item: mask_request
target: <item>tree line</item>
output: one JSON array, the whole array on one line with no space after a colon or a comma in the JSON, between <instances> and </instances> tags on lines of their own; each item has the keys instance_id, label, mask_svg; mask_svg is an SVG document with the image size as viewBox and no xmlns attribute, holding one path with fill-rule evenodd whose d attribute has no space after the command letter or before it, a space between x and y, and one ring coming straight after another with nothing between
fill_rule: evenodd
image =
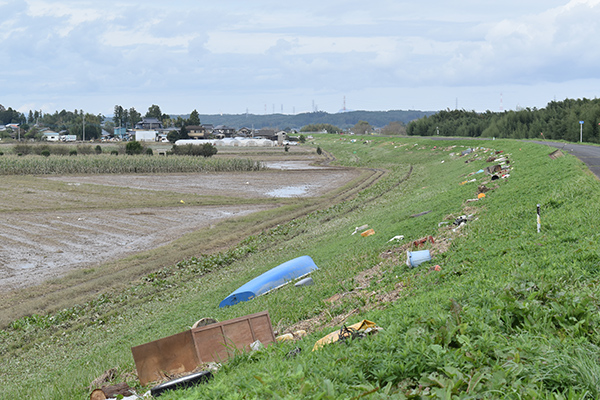
<instances>
[{"instance_id":1,"label":"tree line","mask_svg":"<svg viewBox=\"0 0 600 400\"><path fill-rule=\"evenodd\" d=\"M487 111L483 113L461 110L447 110L410 122L407 127L407 134L417 136L446 136L527 139L535 138L557 140L563 140L575 142L580 140L580 127L583 141L594 143L600 143L600 99L589 99L583 98L549 102L545 108L526 108L498 113Z\"/></svg>"}]
</instances>

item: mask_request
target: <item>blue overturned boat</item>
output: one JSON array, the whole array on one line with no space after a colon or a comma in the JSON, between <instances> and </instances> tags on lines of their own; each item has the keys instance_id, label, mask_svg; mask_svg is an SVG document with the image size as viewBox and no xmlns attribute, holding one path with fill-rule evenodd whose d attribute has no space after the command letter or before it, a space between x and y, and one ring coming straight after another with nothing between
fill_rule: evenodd
<instances>
[{"instance_id":1,"label":"blue overturned boat","mask_svg":"<svg viewBox=\"0 0 600 400\"><path fill-rule=\"evenodd\" d=\"M243 285L226 297L219 305L220 308L227 306L231 306L240 302L247 301L255 297L265 294L286 284L295 279L302 278L318 268L310 256L303 256L290 260L266 272Z\"/></svg>"}]
</instances>

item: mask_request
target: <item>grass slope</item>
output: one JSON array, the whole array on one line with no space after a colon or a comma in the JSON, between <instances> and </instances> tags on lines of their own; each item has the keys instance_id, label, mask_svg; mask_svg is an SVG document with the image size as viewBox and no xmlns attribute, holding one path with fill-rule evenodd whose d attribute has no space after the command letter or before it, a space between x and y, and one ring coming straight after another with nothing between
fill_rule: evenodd
<instances>
[{"instance_id":1,"label":"grass slope","mask_svg":"<svg viewBox=\"0 0 600 400\"><path fill-rule=\"evenodd\" d=\"M598 280L599 267L600 184L579 161L569 156L551 160L548 147L512 141L462 141L443 142L420 139L377 138L355 142L336 136L317 136L315 144L335 155L338 164L388 170L387 175L352 199L309 214L244 240L236 247L216 255L194 258L151 274L128 289L51 315L22 318L0 333L0 398L86 399L89 383L109 368L118 367L117 381L136 382L130 347L182 331L202 316L223 320L268 309L276 331L283 332L303 326L310 334L301 341L270 346L267 350L239 356L225 364L210 384L162 395L164 399L316 398L321 399L358 398L515 398L590 399L600 397L598 350L600 327ZM291 286L229 308L217 309L218 302L241 284L284 261L305 254L310 255L321 269L313 274L314 286L299 288ZM494 188L479 202L467 203L486 176L468 174L490 165L481 150L458 158L463 146L485 146L508 153L513 169L510 178L487 183ZM314 342L330 331L365 318L376 322L385 331L370 337L311 351ZM410 270L403 261L408 242L427 235L435 236L432 262ZM460 214L473 214L472 220L454 232L450 223ZM365 223L377 232L367 238L350 234ZM535 212L538 202L542 210L542 231L537 234ZM407 238L398 244L387 240L399 233ZM285 356L296 347L302 350L295 358ZM441 265L441 272L429 269L433 264ZM419 218L410 215L432 210ZM474 177L478 182L459 184Z\"/></svg>"}]
</instances>

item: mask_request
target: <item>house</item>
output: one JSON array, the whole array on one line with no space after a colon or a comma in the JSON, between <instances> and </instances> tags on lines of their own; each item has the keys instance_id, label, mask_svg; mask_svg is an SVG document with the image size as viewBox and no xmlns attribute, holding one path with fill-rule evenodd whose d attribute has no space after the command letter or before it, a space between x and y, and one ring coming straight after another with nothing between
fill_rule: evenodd
<instances>
[{"instance_id":1,"label":"house","mask_svg":"<svg viewBox=\"0 0 600 400\"><path fill-rule=\"evenodd\" d=\"M209 137L211 133L206 131L208 130L203 126L191 125L185 127L187 132L188 136L193 139L205 139Z\"/></svg>"},{"instance_id":2,"label":"house","mask_svg":"<svg viewBox=\"0 0 600 400\"><path fill-rule=\"evenodd\" d=\"M52 142L56 142L60 141L60 139L61 135L59 133L52 131L48 131L50 130L43 132L43 140L49 141Z\"/></svg>"},{"instance_id":3,"label":"house","mask_svg":"<svg viewBox=\"0 0 600 400\"><path fill-rule=\"evenodd\" d=\"M152 130L163 129L163 127L162 122L155 118L143 118L142 121L138 122L135 126L134 130L147 130L145 131Z\"/></svg>"},{"instance_id":4,"label":"house","mask_svg":"<svg viewBox=\"0 0 600 400\"><path fill-rule=\"evenodd\" d=\"M214 128L213 132L213 135L220 138L231 137L235 136L236 132L234 128L228 127L224 125L219 125Z\"/></svg>"},{"instance_id":5,"label":"house","mask_svg":"<svg viewBox=\"0 0 600 400\"><path fill-rule=\"evenodd\" d=\"M252 129L246 127L242 127L237 131L237 135L241 137L252 137L253 135L253 130L250 130Z\"/></svg>"},{"instance_id":6,"label":"house","mask_svg":"<svg viewBox=\"0 0 600 400\"><path fill-rule=\"evenodd\" d=\"M276 141L277 139L277 135L275 130L266 128L263 128L254 134L254 137L259 137L267 139Z\"/></svg>"}]
</instances>

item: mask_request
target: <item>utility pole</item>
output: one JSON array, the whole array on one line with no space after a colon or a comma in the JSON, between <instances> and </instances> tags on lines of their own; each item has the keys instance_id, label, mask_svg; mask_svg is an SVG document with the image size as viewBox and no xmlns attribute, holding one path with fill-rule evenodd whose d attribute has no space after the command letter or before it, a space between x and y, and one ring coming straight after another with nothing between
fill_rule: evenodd
<instances>
[{"instance_id":1,"label":"utility pole","mask_svg":"<svg viewBox=\"0 0 600 400\"><path fill-rule=\"evenodd\" d=\"M82 126L83 130L82 141L85 142L85 114L83 114L83 121Z\"/></svg>"}]
</instances>

